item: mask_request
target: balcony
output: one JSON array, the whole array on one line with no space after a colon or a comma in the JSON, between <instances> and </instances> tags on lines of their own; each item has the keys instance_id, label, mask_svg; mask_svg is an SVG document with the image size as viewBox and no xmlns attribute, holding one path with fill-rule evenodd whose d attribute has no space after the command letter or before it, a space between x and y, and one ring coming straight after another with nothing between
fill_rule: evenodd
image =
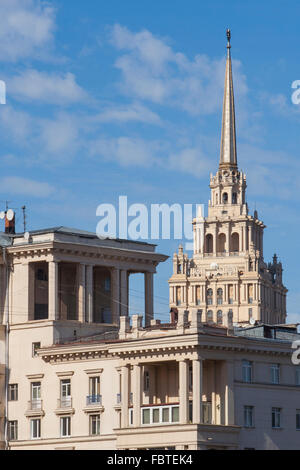
<instances>
[{"instance_id":1,"label":"balcony","mask_svg":"<svg viewBox=\"0 0 300 470\"><path fill-rule=\"evenodd\" d=\"M89 413L96 412L100 412L104 410L104 408L102 404L102 395L96 394L98 395L88 395L86 398L86 405L84 409L84 412Z\"/></svg>"},{"instance_id":2,"label":"balcony","mask_svg":"<svg viewBox=\"0 0 300 470\"><path fill-rule=\"evenodd\" d=\"M72 398L71 396L67 396L65 397L61 397L57 402L57 408L54 412L58 415L69 414L73 414L75 413L75 409L73 407L73 403Z\"/></svg>"},{"instance_id":3,"label":"balcony","mask_svg":"<svg viewBox=\"0 0 300 470\"><path fill-rule=\"evenodd\" d=\"M27 417L44 416L45 413L43 409L43 403L41 399L35 399L28 402L28 406L26 411L25 414Z\"/></svg>"}]
</instances>

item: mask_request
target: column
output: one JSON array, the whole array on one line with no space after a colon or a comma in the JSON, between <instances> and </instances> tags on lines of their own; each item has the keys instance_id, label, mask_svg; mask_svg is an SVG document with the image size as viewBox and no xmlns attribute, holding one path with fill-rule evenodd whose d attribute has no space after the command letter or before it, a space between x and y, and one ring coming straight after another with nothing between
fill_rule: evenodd
<instances>
[{"instance_id":1,"label":"column","mask_svg":"<svg viewBox=\"0 0 300 470\"><path fill-rule=\"evenodd\" d=\"M213 255L216 256L217 250L217 227L215 224L214 228L213 237Z\"/></svg>"},{"instance_id":2,"label":"column","mask_svg":"<svg viewBox=\"0 0 300 470\"><path fill-rule=\"evenodd\" d=\"M112 322L116 324L119 324L120 311L120 270L117 268L113 268L111 272L111 283L112 287L111 294L111 300L112 318Z\"/></svg>"},{"instance_id":3,"label":"column","mask_svg":"<svg viewBox=\"0 0 300 470\"><path fill-rule=\"evenodd\" d=\"M93 265L87 265L86 270L86 321L90 323L94 322L93 321Z\"/></svg>"},{"instance_id":4,"label":"column","mask_svg":"<svg viewBox=\"0 0 300 470\"><path fill-rule=\"evenodd\" d=\"M51 320L58 320L58 262L54 261L49 261L48 264L48 318Z\"/></svg>"},{"instance_id":5,"label":"column","mask_svg":"<svg viewBox=\"0 0 300 470\"><path fill-rule=\"evenodd\" d=\"M234 408L234 363L231 361L227 361L226 364L227 374L226 374L225 397L225 425L234 425L235 423Z\"/></svg>"},{"instance_id":6,"label":"column","mask_svg":"<svg viewBox=\"0 0 300 470\"><path fill-rule=\"evenodd\" d=\"M202 360L198 358L192 361L193 373L193 424L203 423L202 404L202 400L203 378L203 365Z\"/></svg>"},{"instance_id":7,"label":"column","mask_svg":"<svg viewBox=\"0 0 300 470\"><path fill-rule=\"evenodd\" d=\"M188 392L188 360L180 360L179 363L179 418L180 424L184 424L188 423L188 413L189 409Z\"/></svg>"},{"instance_id":8,"label":"column","mask_svg":"<svg viewBox=\"0 0 300 470\"><path fill-rule=\"evenodd\" d=\"M141 423L141 386L142 380L141 373L142 375L142 370L141 366L139 364L135 365L134 364L133 373L133 425L136 427L140 427Z\"/></svg>"},{"instance_id":9,"label":"column","mask_svg":"<svg viewBox=\"0 0 300 470\"><path fill-rule=\"evenodd\" d=\"M212 381L211 400L211 406L212 420L212 424L216 424L217 423L216 408L216 365L215 361L213 361L211 366L212 370Z\"/></svg>"},{"instance_id":10,"label":"column","mask_svg":"<svg viewBox=\"0 0 300 470\"><path fill-rule=\"evenodd\" d=\"M144 273L145 297L145 326L149 326L151 321L151 318L152 320L154 316L153 305L153 273L149 272L145 272L147 273Z\"/></svg>"},{"instance_id":11,"label":"column","mask_svg":"<svg viewBox=\"0 0 300 470\"><path fill-rule=\"evenodd\" d=\"M28 263L28 315L28 320L34 320L35 300L35 274L34 263Z\"/></svg>"},{"instance_id":12,"label":"column","mask_svg":"<svg viewBox=\"0 0 300 470\"><path fill-rule=\"evenodd\" d=\"M78 313L78 320L81 322L85 322L85 310L86 304L85 300L86 292L86 268L85 264L79 263L81 264L78 264Z\"/></svg>"},{"instance_id":13,"label":"column","mask_svg":"<svg viewBox=\"0 0 300 470\"><path fill-rule=\"evenodd\" d=\"M121 316L128 316L128 275L127 270L121 270L120 281L121 285L120 286L120 301L121 303L120 308Z\"/></svg>"},{"instance_id":14,"label":"column","mask_svg":"<svg viewBox=\"0 0 300 470\"><path fill-rule=\"evenodd\" d=\"M121 427L124 428L128 427L129 421L129 413L128 409L129 395L129 365L125 365L121 367Z\"/></svg>"}]
</instances>

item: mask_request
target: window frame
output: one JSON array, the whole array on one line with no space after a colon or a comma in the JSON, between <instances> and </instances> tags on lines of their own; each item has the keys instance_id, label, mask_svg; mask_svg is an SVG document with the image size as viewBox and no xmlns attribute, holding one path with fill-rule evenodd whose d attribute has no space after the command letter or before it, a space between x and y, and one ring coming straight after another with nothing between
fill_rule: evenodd
<instances>
[{"instance_id":1,"label":"window frame","mask_svg":"<svg viewBox=\"0 0 300 470\"><path fill-rule=\"evenodd\" d=\"M98 413L96 414L91 414L89 417L89 435L92 436L99 436L100 434L100 414ZM93 420L97 421L96 422L96 433L92 432L93 430Z\"/></svg>"},{"instance_id":2,"label":"window frame","mask_svg":"<svg viewBox=\"0 0 300 470\"><path fill-rule=\"evenodd\" d=\"M61 417L60 418L60 437L64 437L66 438L71 437L71 416L63 416ZM63 434L64 423L68 423L66 426L66 428L67 434Z\"/></svg>"},{"instance_id":3,"label":"window frame","mask_svg":"<svg viewBox=\"0 0 300 470\"><path fill-rule=\"evenodd\" d=\"M8 401L18 401L18 384L9 384L8 389ZM12 398L12 397L15 393L16 394L16 398ZM15 389L12 388L15 387Z\"/></svg>"},{"instance_id":4,"label":"window frame","mask_svg":"<svg viewBox=\"0 0 300 470\"><path fill-rule=\"evenodd\" d=\"M31 440L36 440L41 439L41 419L39 418L32 418L30 421L30 436ZM35 433L38 435L34 436L34 434ZM36 429L35 427L36 424Z\"/></svg>"},{"instance_id":5,"label":"window frame","mask_svg":"<svg viewBox=\"0 0 300 470\"><path fill-rule=\"evenodd\" d=\"M242 361L242 381L245 383L252 383L253 381L253 362L245 359L243 360Z\"/></svg>"},{"instance_id":6,"label":"window frame","mask_svg":"<svg viewBox=\"0 0 300 470\"><path fill-rule=\"evenodd\" d=\"M281 429L282 427L281 421L282 409L278 407L272 407L272 429ZM279 421L279 425L275 425L277 424L277 421Z\"/></svg>"},{"instance_id":7,"label":"window frame","mask_svg":"<svg viewBox=\"0 0 300 470\"><path fill-rule=\"evenodd\" d=\"M244 405L244 427L249 428L254 428L254 406L250 405Z\"/></svg>"}]
</instances>

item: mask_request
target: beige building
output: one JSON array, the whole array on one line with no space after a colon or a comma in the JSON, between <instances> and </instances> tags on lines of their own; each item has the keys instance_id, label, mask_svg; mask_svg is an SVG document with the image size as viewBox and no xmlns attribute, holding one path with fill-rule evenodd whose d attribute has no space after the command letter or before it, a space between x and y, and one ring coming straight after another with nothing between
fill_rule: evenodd
<instances>
[{"instance_id":1,"label":"beige building","mask_svg":"<svg viewBox=\"0 0 300 470\"><path fill-rule=\"evenodd\" d=\"M193 259L189 259L180 248L174 259L174 273L170 280L171 302L170 323L162 324L153 316L153 276L159 263L167 260L166 256L156 253L154 245L123 240L100 240L94 234L62 227L15 235L11 229L1 235L0 286L0 444L3 449L22 450L73 449L246 449L300 449L300 368L292 363L292 342L300 339L296 325L286 325L285 288L282 283L282 268L275 257L272 264L266 265L263 259L263 223L249 215L245 198L246 179L237 169L233 94L230 49L228 44L220 164L217 176L211 178L212 197L207 219L199 213L193 223L195 234ZM129 313L129 282L134 273L144 273L145 318Z\"/></svg>"},{"instance_id":2,"label":"beige building","mask_svg":"<svg viewBox=\"0 0 300 470\"><path fill-rule=\"evenodd\" d=\"M249 214L246 199L246 175L239 171L237 163L234 98L230 49L230 43L228 40L222 126L221 147L219 168L215 176L210 177L211 198L208 207L208 217L204 218L201 209L193 221L194 237L194 250L192 258L183 253L182 245L173 258L173 274L169 281L170 291L170 306L176 310L200 309L207 322L222 324L224 312L231 311L234 323L241 325L253 324L257 321L268 323L284 323L286 318L286 295L287 291L282 282L282 266L275 254L271 263L266 264L263 255L263 231L265 227L256 210L253 216Z\"/></svg>"}]
</instances>

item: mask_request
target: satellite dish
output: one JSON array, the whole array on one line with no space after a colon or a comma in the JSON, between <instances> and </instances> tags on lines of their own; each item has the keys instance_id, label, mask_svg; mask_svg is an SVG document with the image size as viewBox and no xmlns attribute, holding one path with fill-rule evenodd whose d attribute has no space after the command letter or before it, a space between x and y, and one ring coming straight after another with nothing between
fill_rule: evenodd
<instances>
[{"instance_id":1,"label":"satellite dish","mask_svg":"<svg viewBox=\"0 0 300 470\"><path fill-rule=\"evenodd\" d=\"M2 221L5 217L5 213L6 212L2 211L0 213L0 218Z\"/></svg>"},{"instance_id":2,"label":"satellite dish","mask_svg":"<svg viewBox=\"0 0 300 470\"><path fill-rule=\"evenodd\" d=\"M250 324L253 325L255 324L255 319L253 318L250 319Z\"/></svg>"},{"instance_id":3,"label":"satellite dish","mask_svg":"<svg viewBox=\"0 0 300 470\"><path fill-rule=\"evenodd\" d=\"M11 209L9 209L6 214L7 219L8 221L12 221L14 217L14 215L15 215L13 210Z\"/></svg>"},{"instance_id":4,"label":"satellite dish","mask_svg":"<svg viewBox=\"0 0 300 470\"><path fill-rule=\"evenodd\" d=\"M27 241L29 241L30 237L30 233L29 232L25 232L24 235L24 239Z\"/></svg>"}]
</instances>

